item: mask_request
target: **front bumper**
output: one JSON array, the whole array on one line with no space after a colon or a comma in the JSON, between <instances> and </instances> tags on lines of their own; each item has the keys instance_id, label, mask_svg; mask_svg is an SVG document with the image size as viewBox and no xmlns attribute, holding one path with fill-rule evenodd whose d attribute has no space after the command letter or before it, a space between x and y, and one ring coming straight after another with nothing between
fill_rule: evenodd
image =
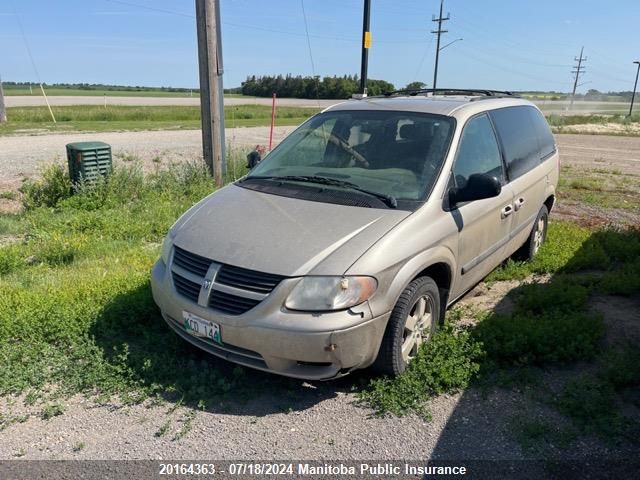
<instances>
[{"instance_id":1,"label":"front bumper","mask_svg":"<svg viewBox=\"0 0 640 480\"><path fill-rule=\"evenodd\" d=\"M241 315L229 315L198 305L175 292L168 269L161 259L153 267L151 281L153 297L168 325L184 339L207 352L245 366L297 378L321 380L342 376L355 369L367 367L375 360L390 313L373 318L367 303L345 311L321 313L292 312L283 307L284 301L299 279L287 279L275 288L268 297L252 309ZM215 343L207 339L193 336L185 331L182 322L182 311L187 311L218 324L221 331L222 344Z\"/></svg>"}]
</instances>

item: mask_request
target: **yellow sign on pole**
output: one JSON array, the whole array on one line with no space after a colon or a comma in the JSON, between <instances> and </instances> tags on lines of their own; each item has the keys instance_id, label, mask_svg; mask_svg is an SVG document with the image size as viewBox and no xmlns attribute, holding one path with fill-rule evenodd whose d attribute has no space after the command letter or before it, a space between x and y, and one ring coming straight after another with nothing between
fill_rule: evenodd
<instances>
[{"instance_id":1,"label":"yellow sign on pole","mask_svg":"<svg viewBox=\"0 0 640 480\"><path fill-rule=\"evenodd\" d=\"M364 33L364 48L369 49L371 45L371 32L367 31L365 32Z\"/></svg>"}]
</instances>

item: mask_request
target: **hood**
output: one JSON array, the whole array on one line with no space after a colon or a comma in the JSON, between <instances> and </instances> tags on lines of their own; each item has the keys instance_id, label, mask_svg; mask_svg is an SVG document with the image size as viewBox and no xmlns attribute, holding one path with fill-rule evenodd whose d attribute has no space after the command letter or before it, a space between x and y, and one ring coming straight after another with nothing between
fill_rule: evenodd
<instances>
[{"instance_id":1,"label":"hood","mask_svg":"<svg viewBox=\"0 0 640 480\"><path fill-rule=\"evenodd\" d=\"M215 261L258 271L289 276L312 274L321 275L341 275L369 248L387 232L412 212L400 210L366 208L331 204L297 199L259 192L233 185L229 185L206 198L177 222L174 240L175 245Z\"/></svg>"}]
</instances>

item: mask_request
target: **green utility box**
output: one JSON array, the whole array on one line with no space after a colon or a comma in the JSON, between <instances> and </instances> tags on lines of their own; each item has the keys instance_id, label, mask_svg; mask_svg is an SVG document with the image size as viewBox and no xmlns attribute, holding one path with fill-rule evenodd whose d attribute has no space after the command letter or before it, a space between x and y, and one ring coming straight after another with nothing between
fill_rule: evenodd
<instances>
[{"instance_id":1,"label":"green utility box","mask_svg":"<svg viewBox=\"0 0 640 480\"><path fill-rule=\"evenodd\" d=\"M69 173L72 182L76 183L82 181L89 183L94 182L100 178L105 177L111 173L112 169L111 145L101 142L93 141L95 142L79 142L66 145Z\"/></svg>"}]
</instances>

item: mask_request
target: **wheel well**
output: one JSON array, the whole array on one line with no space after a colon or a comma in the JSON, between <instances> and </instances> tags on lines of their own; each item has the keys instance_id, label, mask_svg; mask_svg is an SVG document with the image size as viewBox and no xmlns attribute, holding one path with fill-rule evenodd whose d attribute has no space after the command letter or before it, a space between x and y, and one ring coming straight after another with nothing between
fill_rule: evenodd
<instances>
[{"instance_id":1,"label":"wheel well","mask_svg":"<svg viewBox=\"0 0 640 480\"><path fill-rule=\"evenodd\" d=\"M451 270L448 264L440 262L430 266L421 271L414 279L425 276L432 278L435 282L440 292L440 302L441 306L440 311L440 317L439 322L443 325L448 302L450 286L452 281Z\"/></svg>"},{"instance_id":2,"label":"wheel well","mask_svg":"<svg viewBox=\"0 0 640 480\"><path fill-rule=\"evenodd\" d=\"M555 197L554 195L550 195L545 201L544 204L547 208L548 212L551 212L553 206L555 202Z\"/></svg>"},{"instance_id":3,"label":"wheel well","mask_svg":"<svg viewBox=\"0 0 640 480\"><path fill-rule=\"evenodd\" d=\"M447 300L452 278L451 277L451 268L445 263L440 262L432 265L426 268L416 275L414 279L424 276L428 276L434 280L440 290L442 299L445 306Z\"/></svg>"}]
</instances>

